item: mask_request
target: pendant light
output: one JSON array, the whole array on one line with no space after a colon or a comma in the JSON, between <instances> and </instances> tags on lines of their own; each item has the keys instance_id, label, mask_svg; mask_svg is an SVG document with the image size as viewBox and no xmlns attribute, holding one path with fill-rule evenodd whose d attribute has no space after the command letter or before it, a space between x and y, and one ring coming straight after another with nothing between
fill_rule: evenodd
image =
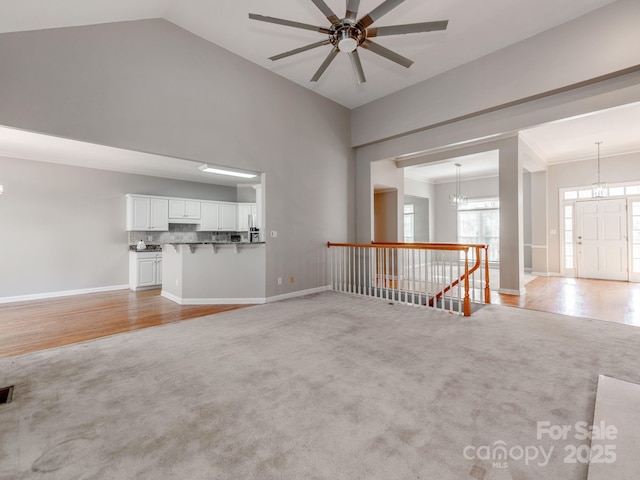
<instances>
[{"instance_id":1,"label":"pendant light","mask_svg":"<svg viewBox=\"0 0 640 480\"><path fill-rule=\"evenodd\" d=\"M450 194L449 199L449 204L453 206L459 207L459 206L467 204L467 197L462 195L460 192L460 170L461 164L456 163L456 193Z\"/></svg>"},{"instance_id":2,"label":"pendant light","mask_svg":"<svg viewBox=\"0 0 640 480\"><path fill-rule=\"evenodd\" d=\"M608 196L608 191L606 182L600 182L600 146L603 142L601 141L596 142L598 147L597 168L597 182L592 184L592 198L602 198Z\"/></svg>"}]
</instances>

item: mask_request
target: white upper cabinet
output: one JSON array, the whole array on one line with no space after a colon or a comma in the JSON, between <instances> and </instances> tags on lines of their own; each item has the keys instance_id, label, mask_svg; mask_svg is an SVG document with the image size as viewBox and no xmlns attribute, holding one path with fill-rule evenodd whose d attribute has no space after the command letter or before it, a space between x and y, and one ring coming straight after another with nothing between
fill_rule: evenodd
<instances>
[{"instance_id":1,"label":"white upper cabinet","mask_svg":"<svg viewBox=\"0 0 640 480\"><path fill-rule=\"evenodd\" d=\"M219 203L220 210L219 211L220 214L219 219L219 230L226 231L237 231L237 204L227 203Z\"/></svg>"},{"instance_id":2,"label":"white upper cabinet","mask_svg":"<svg viewBox=\"0 0 640 480\"><path fill-rule=\"evenodd\" d=\"M237 227L239 231L247 231L251 227L256 227L256 204L252 203L239 203L237 209L238 207L238 223Z\"/></svg>"},{"instance_id":3,"label":"white upper cabinet","mask_svg":"<svg viewBox=\"0 0 640 480\"><path fill-rule=\"evenodd\" d=\"M131 195L126 195L126 229L129 231L168 231L168 200L166 199Z\"/></svg>"},{"instance_id":4,"label":"white upper cabinet","mask_svg":"<svg viewBox=\"0 0 640 480\"><path fill-rule=\"evenodd\" d=\"M126 199L127 208L126 213L126 226L128 231L169 231L169 223L177 223L196 224L196 231L246 231L257 222L256 204L248 203L239 204L231 202L206 201L127 194Z\"/></svg>"},{"instance_id":5,"label":"white upper cabinet","mask_svg":"<svg viewBox=\"0 0 640 480\"><path fill-rule=\"evenodd\" d=\"M196 230L203 231L215 231L219 230L219 203L215 202L201 202L201 220Z\"/></svg>"},{"instance_id":6,"label":"white upper cabinet","mask_svg":"<svg viewBox=\"0 0 640 480\"><path fill-rule=\"evenodd\" d=\"M201 202L199 201L179 199L169 199L169 218L173 220L199 220L201 217Z\"/></svg>"}]
</instances>

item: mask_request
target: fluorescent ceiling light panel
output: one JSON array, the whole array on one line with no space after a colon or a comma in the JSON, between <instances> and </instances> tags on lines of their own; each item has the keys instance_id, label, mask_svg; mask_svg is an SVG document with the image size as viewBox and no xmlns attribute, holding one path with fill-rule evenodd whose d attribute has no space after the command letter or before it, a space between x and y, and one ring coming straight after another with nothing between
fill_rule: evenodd
<instances>
[{"instance_id":1,"label":"fluorescent ceiling light panel","mask_svg":"<svg viewBox=\"0 0 640 480\"><path fill-rule=\"evenodd\" d=\"M253 178L257 177L257 174L241 172L237 171L222 169L208 166L207 164L202 164L199 168L201 171L209 173L232 176L244 178Z\"/></svg>"}]
</instances>

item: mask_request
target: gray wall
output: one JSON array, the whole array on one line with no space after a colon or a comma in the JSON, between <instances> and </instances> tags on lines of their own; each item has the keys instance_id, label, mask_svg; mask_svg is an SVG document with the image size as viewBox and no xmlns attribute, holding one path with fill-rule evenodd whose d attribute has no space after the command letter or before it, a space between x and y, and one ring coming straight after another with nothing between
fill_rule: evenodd
<instances>
[{"instance_id":1,"label":"gray wall","mask_svg":"<svg viewBox=\"0 0 640 480\"><path fill-rule=\"evenodd\" d=\"M532 216L532 201L531 194L532 196L531 173L526 171L523 176L523 230L524 252L524 265L525 269L531 270L532 266L532 224L531 220Z\"/></svg>"},{"instance_id":2,"label":"gray wall","mask_svg":"<svg viewBox=\"0 0 640 480\"><path fill-rule=\"evenodd\" d=\"M43 293L124 285L128 283L128 234L125 230L125 193L135 193L229 201L236 201L236 188L204 184L61 165L0 157L0 170L5 192L0 198L0 223L2 230L0 241L0 298Z\"/></svg>"},{"instance_id":3,"label":"gray wall","mask_svg":"<svg viewBox=\"0 0 640 480\"><path fill-rule=\"evenodd\" d=\"M521 174L530 157L512 142L520 130L562 119L640 101L640 43L632 42L640 19L640 3L635 0L620 0L594 12L486 56L456 69L354 110L352 114L352 144L357 146L357 180L356 187L357 225L356 238L365 242L371 229L372 202L367 194L370 187L369 163L421 152L432 158L447 155L451 151L487 151L491 145L500 143L500 199L506 209L501 209L501 256L515 259L506 272L506 263L501 263L501 284L505 285L505 293L522 291L524 264L523 242ZM436 236L440 225L437 217L433 240L442 240ZM386 122L375 122L380 117L387 118Z\"/></svg>"},{"instance_id":4,"label":"gray wall","mask_svg":"<svg viewBox=\"0 0 640 480\"><path fill-rule=\"evenodd\" d=\"M430 203L429 199L416 196L408 195L405 192L404 199L404 204L414 204L414 242L430 242Z\"/></svg>"},{"instance_id":5,"label":"gray wall","mask_svg":"<svg viewBox=\"0 0 640 480\"><path fill-rule=\"evenodd\" d=\"M257 202L256 201L256 190L251 186L237 186L237 202L253 203Z\"/></svg>"},{"instance_id":6,"label":"gray wall","mask_svg":"<svg viewBox=\"0 0 640 480\"><path fill-rule=\"evenodd\" d=\"M640 22L640 3L636 0L620 0L600 9L452 70L388 96L355 109L352 116L352 145L358 146L401 134L489 108L614 72L640 64L640 42L634 41L637 36L637 26Z\"/></svg>"},{"instance_id":7,"label":"gray wall","mask_svg":"<svg viewBox=\"0 0 640 480\"><path fill-rule=\"evenodd\" d=\"M547 171L535 172L530 174L531 192L530 207L531 217L530 221L531 227L531 266L533 274L539 274L546 275L548 272L548 251L547 238L548 224L547 220L548 216Z\"/></svg>"},{"instance_id":8,"label":"gray wall","mask_svg":"<svg viewBox=\"0 0 640 480\"><path fill-rule=\"evenodd\" d=\"M435 228L433 234L434 242L457 242L457 211L455 207L449 205L449 195L456 192L456 182L435 184L435 203L434 207L435 215ZM498 177L491 177L461 180L460 185L460 192L469 198L498 198L499 194Z\"/></svg>"},{"instance_id":9,"label":"gray wall","mask_svg":"<svg viewBox=\"0 0 640 480\"><path fill-rule=\"evenodd\" d=\"M265 172L265 230L279 232L276 238L267 237L266 295L271 296L326 285L326 241L348 241L354 236L354 155L350 145L350 115L348 110L163 20L145 20L82 27L4 34L0 36L0 124L94 143ZM277 286L275 278L295 276L297 283ZM98 279L90 278L84 284L98 283Z\"/></svg>"},{"instance_id":10,"label":"gray wall","mask_svg":"<svg viewBox=\"0 0 640 480\"><path fill-rule=\"evenodd\" d=\"M435 227L435 217L434 200L435 196L434 191L434 184L405 177L404 182L405 194L429 199L429 238L427 241L433 241L433 234Z\"/></svg>"}]
</instances>

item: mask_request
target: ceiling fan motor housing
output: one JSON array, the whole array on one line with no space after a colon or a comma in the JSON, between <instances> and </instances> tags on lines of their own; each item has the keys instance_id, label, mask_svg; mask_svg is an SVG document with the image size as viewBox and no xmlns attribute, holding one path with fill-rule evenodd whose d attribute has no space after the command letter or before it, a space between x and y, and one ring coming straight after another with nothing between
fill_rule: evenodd
<instances>
[{"instance_id":1,"label":"ceiling fan motor housing","mask_svg":"<svg viewBox=\"0 0 640 480\"><path fill-rule=\"evenodd\" d=\"M366 30L361 28L354 22L344 19L339 23L332 25L331 32L329 38L331 44L342 52L352 52L366 39Z\"/></svg>"}]
</instances>

